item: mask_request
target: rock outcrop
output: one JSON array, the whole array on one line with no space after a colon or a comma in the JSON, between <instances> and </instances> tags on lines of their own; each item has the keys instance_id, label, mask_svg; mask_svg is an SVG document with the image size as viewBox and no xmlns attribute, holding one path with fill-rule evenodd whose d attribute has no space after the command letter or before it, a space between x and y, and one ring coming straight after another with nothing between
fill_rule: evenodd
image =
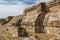
<instances>
[{"instance_id":1,"label":"rock outcrop","mask_svg":"<svg viewBox=\"0 0 60 40\"><path fill-rule=\"evenodd\" d=\"M19 40L18 38L20 37L29 37L30 38L30 40L35 40L36 39L36 40L50 40L51 39L51 40L59 39L60 40L60 0L54 0L53 2L48 2L48 3L40 3L24 10L24 14L23 15L18 15L19 16L9 17L6 19L3 25L1 23L0 28L2 28L0 29L1 31L0 31L2 34L0 34L0 35L2 35L2 38L1 38L2 40L6 39L7 40L9 39L9 40L15 40L15 39L12 39L12 38L17 38L16 40ZM5 35L4 37L3 35ZM3 32L5 32L3 33ZM2 35L2 34L4 34ZM6 22L6 23L5 23ZM5 37L6 36L6 37ZM3 39L2 38L3 38Z\"/></svg>"}]
</instances>

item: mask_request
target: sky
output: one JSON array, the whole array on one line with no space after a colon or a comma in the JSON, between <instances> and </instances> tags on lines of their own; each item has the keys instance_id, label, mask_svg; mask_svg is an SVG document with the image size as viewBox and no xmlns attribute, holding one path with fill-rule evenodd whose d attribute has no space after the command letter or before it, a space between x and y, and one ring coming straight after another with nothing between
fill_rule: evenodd
<instances>
[{"instance_id":1,"label":"sky","mask_svg":"<svg viewBox=\"0 0 60 40\"><path fill-rule=\"evenodd\" d=\"M23 10L27 8L28 7L29 7L34 4L41 2L48 2L50 0L0 0L0 18L4 18L8 16L14 16L18 15L23 14Z\"/></svg>"}]
</instances>

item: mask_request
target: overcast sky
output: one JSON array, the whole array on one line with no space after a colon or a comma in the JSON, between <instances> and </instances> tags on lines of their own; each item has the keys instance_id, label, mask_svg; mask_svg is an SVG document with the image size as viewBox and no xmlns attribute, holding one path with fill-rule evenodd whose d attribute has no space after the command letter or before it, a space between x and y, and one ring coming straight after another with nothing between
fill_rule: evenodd
<instances>
[{"instance_id":1,"label":"overcast sky","mask_svg":"<svg viewBox=\"0 0 60 40\"><path fill-rule=\"evenodd\" d=\"M13 16L18 15L23 13L23 10L33 4L35 4L39 2L46 2L50 0L39 0L41 1L37 0L0 0L0 18L6 17L9 16Z\"/></svg>"}]
</instances>

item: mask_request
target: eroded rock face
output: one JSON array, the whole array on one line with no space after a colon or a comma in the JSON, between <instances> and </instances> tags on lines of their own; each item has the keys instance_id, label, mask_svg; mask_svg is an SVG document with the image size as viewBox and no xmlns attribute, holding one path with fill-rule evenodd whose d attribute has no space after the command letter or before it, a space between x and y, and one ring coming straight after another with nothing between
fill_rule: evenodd
<instances>
[{"instance_id":1,"label":"eroded rock face","mask_svg":"<svg viewBox=\"0 0 60 40\"><path fill-rule=\"evenodd\" d=\"M22 28L18 28L18 36L21 37L28 37L28 34L25 29L21 27Z\"/></svg>"},{"instance_id":2,"label":"eroded rock face","mask_svg":"<svg viewBox=\"0 0 60 40\"><path fill-rule=\"evenodd\" d=\"M59 35L60 31L60 12L54 12L46 14L43 24L45 27L45 31L47 34L51 34L55 35L55 36L60 38L60 33Z\"/></svg>"},{"instance_id":3,"label":"eroded rock face","mask_svg":"<svg viewBox=\"0 0 60 40\"><path fill-rule=\"evenodd\" d=\"M60 26L59 23L60 25L59 21L60 23L60 12L52 12L54 13L49 13L45 16L44 23L45 26L50 26L48 25L53 26Z\"/></svg>"},{"instance_id":4,"label":"eroded rock face","mask_svg":"<svg viewBox=\"0 0 60 40\"><path fill-rule=\"evenodd\" d=\"M56 2L49 3L49 5L46 6L45 3L41 3L30 8L28 8L26 10L24 10L24 16L22 15L15 16L10 20L10 18L6 19L6 21L9 21L5 25L0 26L0 27L4 28L3 30L6 30L6 34L8 32L9 34L8 34L8 38L10 34L10 38L12 36L12 37L18 37L19 36L19 37L26 37L26 35L28 36L28 32L30 37L30 34L32 35L32 37L35 37L35 32L38 35L37 33L42 33L45 32L47 34L55 35L55 38L60 38L60 12L59 11L60 9L59 1ZM47 39L48 38L48 36L44 36L44 34L43 35L44 37L41 40L43 40L46 39L46 40L49 40ZM20 28L22 27L23 29ZM41 36L41 34L39 36ZM51 37L50 35L49 37ZM4 37L1 37L4 38ZM44 38L47 37L47 38ZM57 3L55 4L55 3ZM25 35L25 34L27 34ZM56 0L55 0L56 1ZM2 29L1 29L2 30ZM3 31L2 31L3 32ZM33 36L34 35L34 36ZM39 39L40 39L40 38ZM33 39L32 40L33 40Z\"/></svg>"},{"instance_id":5,"label":"eroded rock face","mask_svg":"<svg viewBox=\"0 0 60 40\"><path fill-rule=\"evenodd\" d=\"M42 3L36 6L33 6L32 8L28 9L25 10L24 12L25 12L25 15L24 18L22 19L22 23L21 24L23 28L27 29L28 30L31 32L41 33L44 32L44 26L43 26L43 21L46 13L48 13L50 11L47 9L47 7L45 3ZM32 9L32 8L34 8ZM34 10L33 10L34 9ZM32 31L31 31L32 30Z\"/></svg>"}]
</instances>

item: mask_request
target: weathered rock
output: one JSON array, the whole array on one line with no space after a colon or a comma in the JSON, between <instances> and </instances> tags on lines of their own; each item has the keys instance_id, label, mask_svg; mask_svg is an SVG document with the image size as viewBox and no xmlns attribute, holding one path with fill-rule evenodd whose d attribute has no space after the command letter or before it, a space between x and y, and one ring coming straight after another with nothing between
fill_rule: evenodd
<instances>
[{"instance_id":1,"label":"weathered rock","mask_svg":"<svg viewBox=\"0 0 60 40\"><path fill-rule=\"evenodd\" d=\"M7 39L8 37L11 37L10 40L14 40L12 39L14 37L14 38L17 37L17 39L16 40L18 40L18 37L26 37L27 36L35 38L35 35L37 35L38 38L37 40L54 40L54 39L59 39L60 38L60 1L59 0L54 0L53 2L49 2L49 3L40 3L36 5L29 8L28 8L24 10L24 14L22 15L15 16L13 18L9 17L6 19L6 21L9 21L5 25L0 25L0 27L2 27L0 30L5 30L5 32L3 31L1 33L3 33L3 32L6 33L5 35L7 35ZM41 34L42 33L42 35ZM8 32L8 33L7 32ZM38 34L39 33L39 34ZM8 34L8 35L7 35ZM52 36L51 36L52 35Z\"/></svg>"},{"instance_id":2,"label":"weathered rock","mask_svg":"<svg viewBox=\"0 0 60 40\"><path fill-rule=\"evenodd\" d=\"M60 11L59 10L60 6L58 9L59 4L58 6L55 6L55 13L54 11L50 13L49 12L46 16L45 14L45 18L43 24L45 27L45 32L48 34L56 35L54 36L57 37L58 40L60 37ZM51 9L52 9L52 8L51 7ZM56 9L57 9L57 10L56 11Z\"/></svg>"},{"instance_id":3,"label":"weathered rock","mask_svg":"<svg viewBox=\"0 0 60 40\"><path fill-rule=\"evenodd\" d=\"M38 34L39 32L43 32L44 29L43 29L43 20L44 20L44 17L45 15L49 10L47 8L45 4L45 3L41 3L41 4L39 4L40 6L36 6L36 9L35 10L29 9L23 12L25 12L25 15L24 18L22 19L22 23L21 24L23 28L25 28L27 30L31 32L37 32ZM29 12L30 10L32 10L31 12ZM34 6L32 7L34 9ZM29 11L28 10L29 10ZM26 12L27 11L27 12Z\"/></svg>"}]
</instances>

